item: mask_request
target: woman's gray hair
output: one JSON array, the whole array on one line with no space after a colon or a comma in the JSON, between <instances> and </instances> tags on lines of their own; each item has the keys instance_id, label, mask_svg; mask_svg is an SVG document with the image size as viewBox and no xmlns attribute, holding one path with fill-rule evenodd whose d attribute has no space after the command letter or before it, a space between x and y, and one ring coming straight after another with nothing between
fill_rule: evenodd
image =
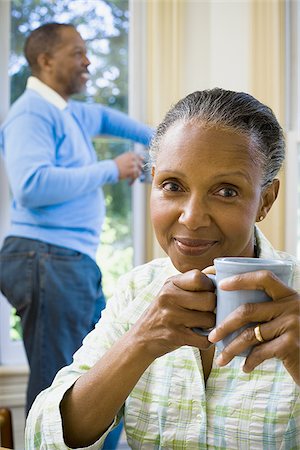
<instances>
[{"instance_id":1,"label":"woman's gray hair","mask_svg":"<svg viewBox=\"0 0 300 450\"><path fill-rule=\"evenodd\" d=\"M169 110L164 119L157 128L156 133L151 143L150 154L152 163L155 164L161 141L168 129L178 122L192 122L204 126L229 129L249 137L253 153L252 157L262 166L263 174L262 187L271 183L280 169L284 160L285 154L285 143L283 131L271 109L250 95L242 92L237 92L226 90L219 88L209 90L197 91L187 96L178 102Z\"/></svg>"}]
</instances>

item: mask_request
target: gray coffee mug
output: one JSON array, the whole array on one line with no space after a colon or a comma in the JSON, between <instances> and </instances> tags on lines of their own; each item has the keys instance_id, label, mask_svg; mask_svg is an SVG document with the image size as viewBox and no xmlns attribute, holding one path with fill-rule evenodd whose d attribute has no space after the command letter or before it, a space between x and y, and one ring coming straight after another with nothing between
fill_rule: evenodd
<instances>
[{"instance_id":1,"label":"gray coffee mug","mask_svg":"<svg viewBox=\"0 0 300 450\"><path fill-rule=\"evenodd\" d=\"M214 264L216 271L216 275L209 274L208 277L212 279L216 287L217 302L216 311L216 327L232 312L242 304L251 303L259 303L273 300L262 290L250 290L228 291L223 290L218 287L219 282L225 278L240 274L262 270L267 270L273 272L285 285L290 285L293 267L292 263L288 261L263 259L257 258L235 257L224 257L214 259ZM245 329L249 327L257 325L257 323L249 323L230 334L216 344L220 352ZM207 330L199 328L192 329L199 334L208 335L211 330ZM250 349L240 354L240 356L248 356Z\"/></svg>"}]
</instances>

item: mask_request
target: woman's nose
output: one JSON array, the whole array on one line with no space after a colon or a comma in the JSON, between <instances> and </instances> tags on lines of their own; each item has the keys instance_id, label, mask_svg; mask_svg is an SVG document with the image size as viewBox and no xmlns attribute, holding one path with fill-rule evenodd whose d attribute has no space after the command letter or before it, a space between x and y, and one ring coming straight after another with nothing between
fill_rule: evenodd
<instances>
[{"instance_id":1,"label":"woman's nose","mask_svg":"<svg viewBox=\"0 0 300 450\"><path fill-rule=\"evenodd\" d=\"M204 199L200 199L199 197L194 197L196 198L191 198L187 201L186 201L182 207L178 221L179 223L184 225L191 230L195 230L201 227L208 227L211 223L211 217L209 209L207 203Z\"/></svg>"}]
</instances>

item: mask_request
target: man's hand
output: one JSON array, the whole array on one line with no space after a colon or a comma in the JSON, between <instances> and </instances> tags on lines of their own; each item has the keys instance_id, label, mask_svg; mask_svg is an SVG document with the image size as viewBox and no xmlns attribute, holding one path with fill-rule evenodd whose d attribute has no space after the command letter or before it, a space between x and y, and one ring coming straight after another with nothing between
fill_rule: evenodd
<instances>
[{"instance_id":1,"label":"man's hand","mask_svg":"<svg viewBox=\"0 0 300 450\"><path fill-rule=\"evenodd\" d=\"M117 165L119 172L119 180L129 178L132 182L141 175L143 165L144 161L142 157L134 152L127 152L115 158L114 160Z\"/></svg>"}]
</instances>

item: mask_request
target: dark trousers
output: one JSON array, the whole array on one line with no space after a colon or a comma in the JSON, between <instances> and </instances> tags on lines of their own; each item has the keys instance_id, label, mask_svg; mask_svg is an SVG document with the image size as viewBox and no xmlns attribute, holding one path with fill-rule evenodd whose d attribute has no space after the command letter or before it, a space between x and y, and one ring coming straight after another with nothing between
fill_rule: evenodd
<instances>
[{"instance_id":1,"label":"dark trousers","mask_svg":"<svg viewBox=\"0 0 300 450\"><path fill-rule=\"evenodd\" d=\"M75 251L36 240L14 237L9 237L5 241L0 253L0 289L7 299L16 310L21 319L24 344L30 368L30 374L27 395L27 413L37 394L51 384L58 370L64 366L71 363L73 353L81 346L82 340L98 320L105 305L105 300L101 286L101 273L95 262L87 256Z\"/></svg>"},{"instance_id":2,"label":"dark trousers","mask_svg":"<svg viewBox=\"0 0 300 450\"><path fill-rule=\"evenodd\" d=\"M16 237L7 237L0 252L0 290L16 310L21 319L24 344L30 368L30 373L27 394L27 413L36 396L51 384L58 370L72 362L72 356L81 345L83 339L93 328L98 321L105 306L105 298L102 291L101 280L101 271L97 265L91 258L76 251L36 240ZM114 450L117 446L122 427L120 426L109 435L102 449Z\"/></svg>"},{"instance_id":3,"label":"dark trousers","mask_svg":"<svg viewBox=\"0 0 300 450\"><path fill-rule=\"evenodd\" d=\"M101 286L101 273L96 263L87 256L72 250L35 240L15 237L9 237L5 241L0 253L0 288L2 292L17 312L21 319L24 344L30 368L30 376L28 389L27 406L28 411L37 394L51 384L55 375L60 368L71 363L73 353L80 347L82 340L98 320L105 305L105 301Z\"/></svg>"},{"instance_id":4,"label":"dark trousers","mask_svg":"<svg viewBox=\"0 0 300 450\"><path fill-rule=\"evenodd\" d=\"M27 413L37 395L51 384L58 370L72 362L72 356L81 345L83 339L94 327L101 316L101 312L105 307L105 298L102 291L101 280L101 271L95 262L87 256L73 250L36 240L16 237L7 237L0 252L0 289L7 299L16 310L21 319L24 345L30 368L30 373L27 394ZM122 423L110 433L104 443L103 450L116 450L122 429Z\"/></svg>"}]
</instances>

